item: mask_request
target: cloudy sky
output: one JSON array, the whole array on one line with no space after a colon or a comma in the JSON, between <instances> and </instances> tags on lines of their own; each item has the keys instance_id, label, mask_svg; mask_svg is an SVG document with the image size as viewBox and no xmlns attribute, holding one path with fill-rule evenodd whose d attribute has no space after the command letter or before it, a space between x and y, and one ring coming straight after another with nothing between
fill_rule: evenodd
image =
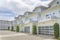
<instances>
[{"instance_id":1,"label":"cloudy sky","mask_svg":"<svg viewBox=\"0 0 60 40\"><path fill-rule=\"evenodd\" d=\"M32 11L35 7L40 6L48 6L48 4L53 0L0 0L0 20L14 20L14 17L19 15L23 15L24 13L24 12L28 11Z\"/></svg>"}]
</instances>

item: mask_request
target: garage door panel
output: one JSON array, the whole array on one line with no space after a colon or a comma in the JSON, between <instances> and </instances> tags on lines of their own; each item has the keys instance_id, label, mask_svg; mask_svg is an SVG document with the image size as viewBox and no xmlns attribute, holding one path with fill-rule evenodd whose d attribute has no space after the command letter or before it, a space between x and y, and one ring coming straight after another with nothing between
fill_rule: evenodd
<instances>
[{"instance_id":1,"label":"garage door panel","mask_svg":"<svg viewBox=\"0 0 60 40\"><path fill-rule=\"evenodd\" d=\"M54 31L53 32L53 27L51 26L40 26L42 27L38 27L38 33L40 34L49 35L53 35Z\"/></svg>"},{"instance_id":2,"label":"garage door panel","mask_svg":"<svg viewBox=\"0 0 60 40\"><path fill-rule=\"evenodd\" d=\"M24 30L25 33L30 33L30 27L25 27Z\"/></svg>"}]
</instances>

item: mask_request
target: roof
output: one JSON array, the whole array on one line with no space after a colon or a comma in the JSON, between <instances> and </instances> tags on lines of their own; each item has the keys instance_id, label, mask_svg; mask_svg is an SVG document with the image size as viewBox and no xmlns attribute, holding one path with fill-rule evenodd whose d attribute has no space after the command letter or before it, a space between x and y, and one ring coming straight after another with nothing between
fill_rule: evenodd
<instances>
[{"instance_id":1,"label":"roof","mask_svg":"<svg viewBox=\"0 0 60 40\"><path fill-rule=\"evenodd\" d=\"M25 12L24 15L33 13L31 12Z\"/></svg>"},{"instance_id":2,"label":"roof","mask_svg":"<svg viewBox=\"0 0 60 40\"><path fill-rule=\"evenodd\" d=\"M1 21L10 22L12 21L6 20L0 20Z\"/></svg>"},{"instance_id":3,"label":"roof","mask_svg":"<svg viewBox=\"0 0 60 40\"><path fill-rule=\"evenodd\" d=\"M53 0L50 4L47 5L51 5L50 6L54 4L57 0Z\"/></svg>"},{"instance_id":4,"label":"roof","mask_svg":"<svg viewBox=\"0 0 60 40\"><path fill-rule=\"evenodd\" d=\"M36 7L33 11L35 11L35 10L40 8L43 9L43 8L46 9L49 7L41 6Z\"/></svg>"}]
</instances>

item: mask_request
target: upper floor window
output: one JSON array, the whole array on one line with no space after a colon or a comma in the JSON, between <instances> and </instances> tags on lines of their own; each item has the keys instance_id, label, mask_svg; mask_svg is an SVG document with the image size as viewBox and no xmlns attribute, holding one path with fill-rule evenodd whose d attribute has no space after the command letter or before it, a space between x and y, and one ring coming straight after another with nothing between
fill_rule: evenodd
<instances>
[{"instance_id":1,"label":"upper floor window","mask_svg":"<svg viewBox=\"0 0 60 40\"><path fill-rule=\"evenodd\" d=\"M45 15L48 16L50 15Z\"/></svg>"},{"instance_id":2,"label":"upper floor window","mask_svg":"<svg viewBox=\"0 0 60 40\"><path fill-rule=\"evenodd\" d=\"M46 18L50 18L50 16L48 15L46 15Z\"/></svg>"},{"instance_id":3,"label":"upper floor window","mask_svg":"<svg viewBox=\"0 0 60 40\"><path fill-rule=\"evenodd\" d=\"M55 15L55 13L52 14Z\"/></svg>"},{"instance_id":4,"label":"upper floor window","mask_svg":"<svg viewBox=\"0 0 60 40\"><path fill-rule=\"evenodd\" d=\"M60 10L59 13L60 15Z\"/></svg>"},{"instance_id":5,"label":"upper floor window","mask_svg":"<svg viewBox=\"0 0 60 40\"><path fill-rule=\"evenodd\" d=\"M59 12L60 12L60 11L59 10Z\"/></svg>"},{"instance_id":6,"label":"upper floor window","mask_svg":"<svg viewBox=\"0 0 60 40\"><path fill-rule=\"evenodd\" d=\"M59 1L56 3L59 4Z\"/></svg>"},{"instance_id":7,"label":"upper floor window","mask_svg":"<svg viewBox=\"0 0 60 40\"><path fill-rule=\"evenodd\" d=\"M49 5L49 9L51 6L52 5Z\"/></svg>"}]
</instances>

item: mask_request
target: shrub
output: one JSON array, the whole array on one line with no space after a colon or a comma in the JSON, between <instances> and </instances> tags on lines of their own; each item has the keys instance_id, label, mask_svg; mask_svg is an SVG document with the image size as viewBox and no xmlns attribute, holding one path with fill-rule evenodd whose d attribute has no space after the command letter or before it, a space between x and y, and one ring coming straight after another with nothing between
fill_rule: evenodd
<instances>
[{"instance_id":1,"label":"shrub","mask_svg":"<svg viewBox=\"0 0 60 40\"><path fill-rule=\"evenodd\" d=\"M57 39L60 40L60 37Z\"/></svg>"},{"instance_id":2,"label":"shrub","mask_svg":"<svg viewBox=\"0 0 60 40\"><path fill-rule=\"evenodd\" d=\"M10 27L8 27L8 30L10 30Z\"/></svg>"},{"instance_id":3,"label":"shrub","mask_svg":"<svg viewBox=\"0 0 60 40\"><path fill-rule=\"evenodd\" d=\"M16 26L16 32L19 32L19 26Z\"/></svg>"},{"instance_id":4,"label":"shrub","mask_svg":"<svg viewBox=\"0 0 60 40\"><path fill-rule=\"evenodd\" d=\"M14 29L12 25L11 30L12 32Z\"/></svg>"},{"instance_id":5,"label":"shrub","mask_svg":"<svg viewBox=\"0 0 60 40\"><path fill-rule=\"evenodd\" d=\"M36 32L37 28L36 30L36 25L33 25L32 32L32 34L36 34L37 30Z\"/></svg>"},{"instance_id":6,"label":"shrub","mask_svg":"<svg viewBox=\"0 0 60 40\"><path fill-rule=\"evenodd\" d=\"M59 25L60 24L56 23L54 25L54 34L55 38L58 38L59 36Z\"/></svg>"}]
</instances>

